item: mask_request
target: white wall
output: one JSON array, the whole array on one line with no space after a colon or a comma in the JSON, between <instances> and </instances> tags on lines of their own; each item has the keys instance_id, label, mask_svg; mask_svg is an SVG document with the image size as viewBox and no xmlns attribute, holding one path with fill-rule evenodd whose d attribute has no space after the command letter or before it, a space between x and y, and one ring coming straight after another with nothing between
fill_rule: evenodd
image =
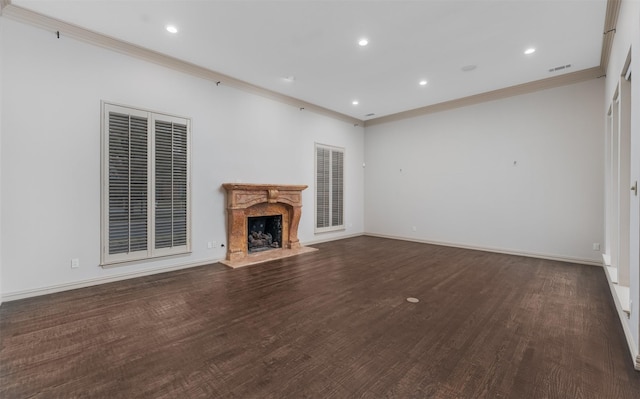
<instances>
[{"instance_id":1,"label":"white wall","mask_svg":"<svg viewBox=\"0 0 640 399\"><path fill-rule=\"evenodd\" d=\"M592 250L592 243L603 243L603 166L602 133L603 79L561 87L384 124L367 127L365 138L365 232L431 242L595 263L600 261L600 253Z\"/></svg>"},{"instance_id":2,"label":"white wall","mask_svg":"<svg viewBox=\"0 0 640 399\"><path fill-rule=\"evenodd\" d=\"M226 242L225 199L221 184L226 182L308 184L303 196L303 213L299 228L299 239L304 243L363 233L363 128L210 82L83 43L4 18L1 54L4 61L2 73L2 140L1 157L2 179L2 295L11 299L48 289L55 290L168 267L224 259L225 248L207 249L207 241ZM165 112L192 118L192 183L193 251L191 255L107 269L99 268L100 242L100 100ZM346 152L346 231L321 235L313 233L314 163L314 142L344 147ZM80 268L70 269L71 258L80 258Z\"/></svg>"},{"instance_id":3,"label":"white wall","mask_svg":"<svg viewBox=\"0 0 640 399\"><path fill-rule=\"evenodd\" d=\"M640 181L640 115L637 104L640 100L640 4L636 1L622 1L607 72L605 94L605 103L601 112L604 116L613 97L630 49L632 50L631 116L631 163L630 178L631 182ZM621 320L626 329L627 336L635 356L638 356L638 348L640 348L640 258L640 197L630 194L630 223L628 235L630 240L629 257L629 298L632 302L630 318L628 319L619 311L621 315ZM640 369L640 359L636 362L636 367Z\"/></svg>"}]
</instances>

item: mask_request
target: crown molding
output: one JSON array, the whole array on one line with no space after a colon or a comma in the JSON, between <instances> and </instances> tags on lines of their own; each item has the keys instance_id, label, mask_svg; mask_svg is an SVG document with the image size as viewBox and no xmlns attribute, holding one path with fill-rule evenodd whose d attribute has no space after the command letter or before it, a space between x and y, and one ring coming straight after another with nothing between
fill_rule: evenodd
<instances>
[{"instance_id":1,"label":"crown molding","mask_svg":"<svg viewBox=\"0 0 640 399\"><path fill-rule=\"evenodd\" d=\"M466 106L528 93L575 83L605 76L609 62L610 54L620 9L621 0L607 0L600 65L596 67L523 84L518 85L470 96L427 106L368 120L363 123L367 127L389 122L410 118L431 113L444 111Z\"/></svg>"},{"instance_id":2,"label":"crown molding","mask_svg":"<svg viewBox=\"0 0 640 399\"><path fill-rule=\"evenodd\" d=\"M367 127L390 122L453 109L510 97L534 92L576 83L597 78L604 75L600 67L594 67L588 69L561 75L487 92L482 93L466 97L443 102L415 109L397 113L365 121L364 127Z\"/></svg>"},{"instance_id":3,"label":"crown molding","mask_svg":"<svg viewBox=\"0 0 640 399\"><path fill-rule=\"evenodd\" d=\"M184 73L267 98L296 107L301 110L310 111L320 114L358 126L363 126L364 121L296 98L275 92L179 59L95 32L12 4L7 0L0 0L0 2L6 3L3 9L2 15L7 18L46 30L59 33L61 37L68 37L159 65Z\"/></svg>"},{"instance_id":4,"label":"crown molding","mask_svg":"<svg viewBox=\"0 0 640 399\"><path fill-rule=\"evenodd\" d=\"M466 106L575 83L603 76L606 72L620 7L621 0L607 0L600 66L492 91L405 111L365 121L289 96L278 93L182 60L67 23L12 4L10 0L0 0L0 14L11 19L54 32L58 32L62 35L118 52L188 74L287 104L303 110L307 110L358 126L365 127Z\"/></svg>"},{"instance_id":5,"label":"crown molding","mask_svg":"<svg viewBox=\"0 0 640 399\"><path fill-rule=\"evenodd\" d=\"M617 21L618 19L621 2L620 0L608 0L607 2L603 34L603 40L602 45L600 65L605 74L607 70L613 41L616 31Z\"/></svg>"},{"instance_id":6,"label":"crown molding","mask_svg":"<svg viewBox=\"0 0 640 399\"><path fill-rule=\"evenodd\" d=\"M11 0L0 0L0 15L2 15L2 12L5 7L11 4Z\"/></svg>"}]
</instances>

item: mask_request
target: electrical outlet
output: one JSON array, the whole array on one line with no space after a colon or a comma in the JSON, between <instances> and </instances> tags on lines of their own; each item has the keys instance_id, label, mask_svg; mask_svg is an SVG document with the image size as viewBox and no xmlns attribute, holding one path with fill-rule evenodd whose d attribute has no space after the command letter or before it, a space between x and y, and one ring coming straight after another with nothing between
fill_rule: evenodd
<instances>
[{"instance_id":1,"label":"electrical outlet","mask_svg":"<svg viewBox=\"0 0 640 399\"><path fill-rule=\"evenodd\" d=\"M413 232L417 231L417 227L416 226L412 226L412 231L415 231Z\"/></svg>"},{"instance_id":2,"label":"electrical outlet","mask_svg":"<svg viewBox=\"0 0 640 399\"><path fill-rule=\"evenodd\" d=\"M212 249L213 247L213 243L214 242L211 241L207 242L207 247L208 249Z\"/></svg>"},{"instance_id":3,"label":"electrical outlet","mask_svg":"<svg viewBox=\"0 0 640 399\"><path fill-rule=\"evenodd\" d=\"M77 258L73 258L71 261L71 268L79 268L80 264L79 263L79 259Z\"/></svg>"},{"instance_id":4,"label":"electrical outlet","mask_svg":"<svg viewBox=\"0 0 640 399\"><path fill-rule=\"evenodd\" d=\"M595 251L599 251L600 249L600 244L598 243L593 243L592 245L592 249Z\"/></svg>"}]
</instances>

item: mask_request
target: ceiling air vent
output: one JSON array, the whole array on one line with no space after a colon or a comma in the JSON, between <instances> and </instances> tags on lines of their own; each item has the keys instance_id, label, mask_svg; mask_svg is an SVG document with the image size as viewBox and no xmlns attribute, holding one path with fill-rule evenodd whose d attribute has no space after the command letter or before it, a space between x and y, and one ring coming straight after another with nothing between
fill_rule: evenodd
<instances>
[{"instance_id":1,"label":"ceiling air vent","mask_svg":"<svg viewBox=\"0 0 640 399\"><path fill-rule=\"evenodd\" d=\"M369 113L364 116L366 117L370 117L375 115L375 113Z\"/></svg>"},{"instance_id":2,"label":"ceiling air vent","mask_svg":"<svg viewBox=\"0 0 640 399\"><path fill-rule=\"evenodd\" d=\"M552 68L549 69L549 72L556 72L562 70L567 69L571 67L571 64L565 64L567 65L563 65Z\"/></svg>"}]
</instances>

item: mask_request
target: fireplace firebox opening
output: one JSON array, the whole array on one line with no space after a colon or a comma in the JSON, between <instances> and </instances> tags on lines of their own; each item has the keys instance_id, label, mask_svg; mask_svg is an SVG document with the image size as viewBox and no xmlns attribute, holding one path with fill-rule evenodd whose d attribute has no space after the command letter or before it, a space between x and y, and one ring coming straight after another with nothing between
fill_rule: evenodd
<instances>
[{"instance_id":1,"label":"fireplace firebox opening","mask_svg":"<svg viewBox=\"0 0 640 399\"><path fill-rule=\"evenodd\" d=\"M282 215L269 215L269 216L247 217L247 229L248 233L247 242L247 247L248 253L254 253L282 247Z\"/></svg>"}]
</instances>

